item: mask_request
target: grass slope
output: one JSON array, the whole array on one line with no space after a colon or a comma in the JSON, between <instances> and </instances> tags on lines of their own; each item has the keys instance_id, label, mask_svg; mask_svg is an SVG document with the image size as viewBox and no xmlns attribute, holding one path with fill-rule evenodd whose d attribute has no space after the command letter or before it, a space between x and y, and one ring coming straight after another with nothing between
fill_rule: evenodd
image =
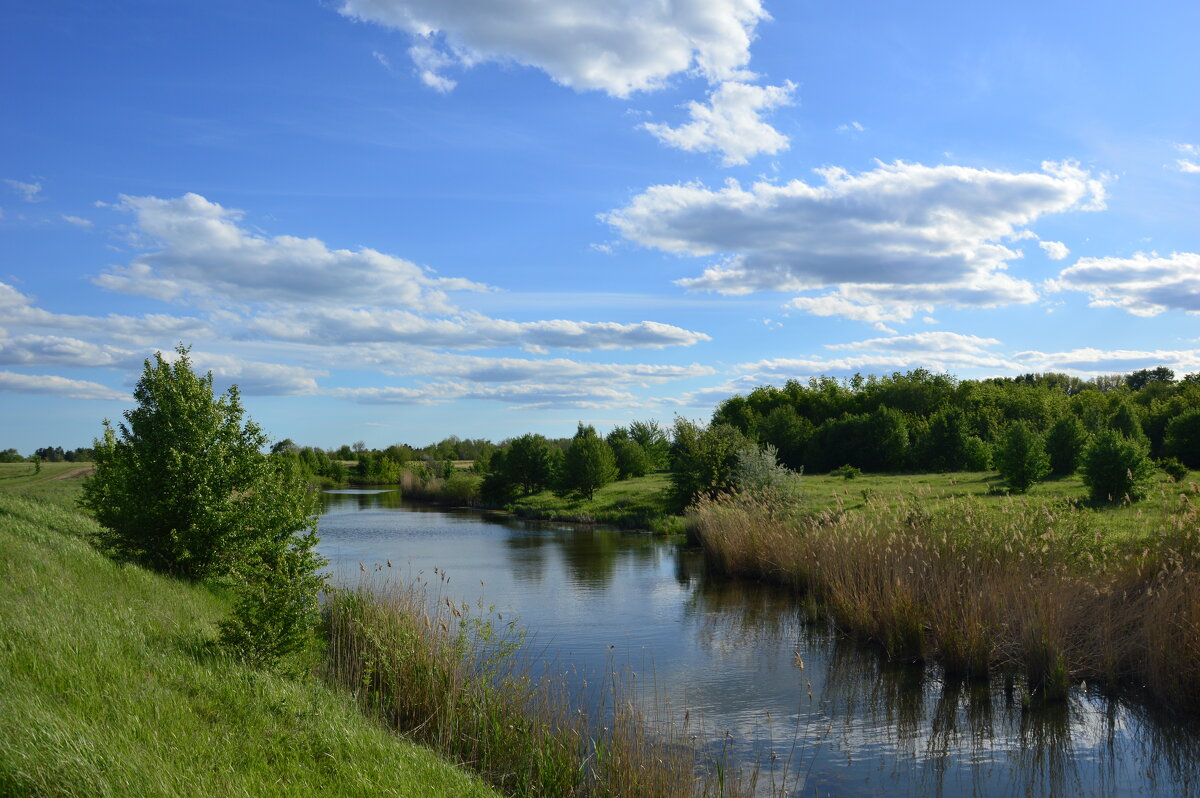
<instances>
[{"instance_id":1,"label":"grass slope","mask_svg":"<svg viewBox=\"0 0 1200 798\"><path fill-rule=\"evenodd\" d=\"M95 551L83 539L95 522L77 512L14 494L0 489L0 796L81 796L280 795L495 796L482 782L361 716L351 700L311 680L289 680L254 671L210 652L207 642L227 607L223 599L205 588L164 578L132 566L118 566ZM65 500L71 488L39 483Z\"/></svg>"},{"instance_id":2,"label":"grass slope","mask_svg":"<svg viewBox=\"0 0 1200 798\"><path fill-rule=\"evenodd\" d=\"M673 532L683 531L681 519L670 516L667 497L670 481L668 473L654 473L646 476L614 482L597 490L592 499L559 497L548 490L518 499L508 508L520 517L565 521L599 522L622 526Z\"/></svg>"}]
</instances>

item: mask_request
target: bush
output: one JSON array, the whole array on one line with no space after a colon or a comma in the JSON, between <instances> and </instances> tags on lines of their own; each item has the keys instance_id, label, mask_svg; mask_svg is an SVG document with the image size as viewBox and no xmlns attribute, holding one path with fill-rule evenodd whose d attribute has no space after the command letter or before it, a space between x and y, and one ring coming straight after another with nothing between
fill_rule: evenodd
<instances>
[{"instance_id":1,"label":"bush","mask_svg":"<svg viewBox=\"0 0 1200 798\"><path fill-rule=\"evenodd\" d=\"M1019 421L1008 426L996 455L996 466L1009 488L1016 493L1022 493L1049 473L1050 462L1041 439L1026 423Z\"/></svg>"},{"instance_id":2,"label":"bush","mask_svg":"<svg viewBox=\"0 0 1200 798\"><path fill-rule=\"evenodd\" d=\"M849 464L844 465L831 471L830 476L841 476L847 480L855 479L862 475L862 470Z\"/></svg>"},{"instance_id":3,"label":"bush","mask_svg":"<svg viewBox=\"0 0 1200 798\"><path fill-rule=\"evenodd\" d=\"M1176 482L1181 482L1188 477L1189 471L1188 467L1176 458L1171 457L1163 459L1158 462L1158 467Z\"/></svg>"},{"instance_id":4,"label":"bush","mask_svg":"<svg viewBox=\"0 0 1200 798\"><path fill-rule=\"evenodd\" d=\"M775 448L768 444L763 447L749 447L737 452L734 479L739 490L755 492L770 491L781 494L789 493L797 484L797 474L779 463Z\"/></svg>"},{"instance_id":5,"label":"bush","mask_svg":"<svg viewBox=\"0 0 1200 798\"><path fill-rule=\"evenodd\" d=\"M1112 430L1105 430L1098 434L1085 449L1082 457L1081 470L1084 481L1093 502L1106 502L1121 501L1127 497L1130 501L1137 501L1146 495L1152 478L1153 467L1148 455L1148 448L1144 440L1128 438Z\"/></svg>"},{"instance_id":6,"label":"bush","mask_svg":"<svg viewBox=\"0 0 1200 798\"><path fill-rule=\"evenodd\" d=\"M608 443L598 436L594 427L579 423L577 431L564 457L559 489L562 494L570 494L591 500L596 490L614 481L617 476L617 468L612 450Z\"/></svg>"},{"instance_id":7,"label":"bush","mask_svg":"<svg viewBox=\"0 0 1200 798\"><path fill-rule=\"evenodd\" d=\"M727 424L718 423L705 428L691 421L676 417L671 452L670 478L672 483L671 494L672 501L679 510L688 506L700 495L714 496L733 491L736 487L735 476L739 453L754 446L738 429Z\"/></svg>"},{"instance_id":8,"label":"bush","mask_svg":"<svg viewBox=\"0 0 1200 798\"><path fill-rule=\"evenodd\" d=\"M609 441L614 455L618 473L617 479L622 480L632 477L641 477L648 473L651 467L651 460L644 448L638 443L628 438L617 437Z\"/></svg>"}]
</instances>

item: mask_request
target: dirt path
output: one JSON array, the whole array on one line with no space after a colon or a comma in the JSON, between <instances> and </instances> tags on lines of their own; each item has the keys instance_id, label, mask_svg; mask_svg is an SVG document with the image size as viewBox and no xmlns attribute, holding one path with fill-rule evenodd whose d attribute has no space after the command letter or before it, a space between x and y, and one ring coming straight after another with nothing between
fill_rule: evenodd
<instances>
[{"instance_id":1,"label":"dirt path","mask_svg":"<svg viewBox=\"0 0 1200 798\"><path fill-rule=\"evenodd\" d=\"M73 469L48 478L43 481L53 481L85 477L90 474L95 470L95 466L89 465Z\"/></svg>"}]
</instances>

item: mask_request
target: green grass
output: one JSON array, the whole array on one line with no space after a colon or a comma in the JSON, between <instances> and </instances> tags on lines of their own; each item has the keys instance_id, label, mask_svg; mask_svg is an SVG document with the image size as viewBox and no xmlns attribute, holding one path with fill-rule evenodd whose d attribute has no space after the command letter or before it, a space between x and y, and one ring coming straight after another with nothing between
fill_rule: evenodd
<instances>
[{"instance_id":1,"label":"green grass","mask_svg":"<svg viewBox=\"0 0 1200 798\"><path fill-rule=\"evenodd\" d=\"M612 483L596 491L592 499L559 497L548 490L516 500L509 508L517 516L562 521L577 521L606 523L624 527L647 529L663 532L682 532L682 519L668 511L667 492L670 485L669 474L655 473L639 478L633 478Z\"/></svg>"},{"instance_id":2,"label":"green grass","mask_svg":"<svg viewBox=\"0 0 1200 798\"><path fill-rule=\"evenodd\" d=\"M957 472L942 474L863 475L854 479L828 475L802 475L798 493L800 510L814 514L842 510L852 511L867 510L874 512L914 502L931 509L944 506L966 497L975 497L984 508L1003 508L1010 500L1003 481L996 472ZM1177 484L1161 473L1156 475L1156 482L1145 500L1133 504L1093 505L1087 500L1088 492L1079 474L1034 483L1028 492L1014 498L1028 506L1048 508L1057 512L1066 508L1086 515L1090 526L1107 537L1142 537L1153 534L1179 507L1181 494L1193 494L1192 483L1200 482L1200 474L1192 471L1187 479Z\"/></svg>"},{"instance_id":3,"label":"green grass","mask_svg":"<svg viewBox=\"0 0 1200 798\"><path fill-rule=\"evenodd\" d=\"M38 487L63 499L71 488L6 472L0 496L0 796L226 796L288 795L495 796L476 778L362 716L350 698L312 679L287 679L255 671L214 653L209 642L228 607L224 597L206 588L165 578L132 566L119 566L96 552L84 539L96 526L83 514L12 493ZM60 464L44 464L41 478Z\"/></svg>"}]
</instances>

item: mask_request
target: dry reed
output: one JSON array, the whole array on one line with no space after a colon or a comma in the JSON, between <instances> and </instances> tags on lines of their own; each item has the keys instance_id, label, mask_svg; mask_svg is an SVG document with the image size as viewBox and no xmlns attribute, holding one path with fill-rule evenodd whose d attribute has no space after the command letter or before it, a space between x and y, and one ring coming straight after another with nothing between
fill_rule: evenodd
<instances>
[{"instance_id":1,"label":"dry reed","mask_svg":"<svg viewBox=\"0 0 1200 798\"><path fill-rule=\"evenodd\" d=\"M1059 699L1073 680L1145 691L1167 706L1194 713L1200 709L1200 520L1186 495L1175 510L1147 520L1152 526L1137 542L1109 540L1093 529L1088 511L1069 504L1036 507L1016 498L988 508L972 497L931 505L918 497L892 504L870 498L862 510L804 514L793 504L767 494L726 496L697 504L689 513L689 533L701 542L711 565L724 573L779 582L819 600L844 630L881 643L893 658L940 661L950 675L980 677L999 667L1023 670L1034 698Z\"/></svg>"}]
</instances>

